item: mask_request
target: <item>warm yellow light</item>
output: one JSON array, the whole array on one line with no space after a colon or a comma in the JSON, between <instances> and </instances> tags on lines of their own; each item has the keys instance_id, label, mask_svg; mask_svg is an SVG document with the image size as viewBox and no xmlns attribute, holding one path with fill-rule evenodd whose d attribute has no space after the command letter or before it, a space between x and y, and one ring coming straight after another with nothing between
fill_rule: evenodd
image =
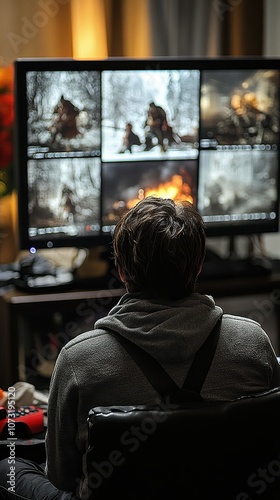
<instances>
[{"instance_id":1,"label":"warm yellow light","mask_svg":"<svg viewBox=\"0 0 280 500\"><path fill-rule=\"evenodd\" d=\"M78 59L100 59L108 57L108 52L106 30L106 24L104 0L71 0L72 31L73 51L73 58Z\"/></svg>"},{"instance_id":2,"label":"warm yellow light","mask_svg":"<svg viewBox=\"0 0 280 500\"><path fill-rule=\"evenodd\" d=\"M134 0L123 0L123 5L124 21L123 25L124 29L123 35L124 47L124 56L130 57L143 58L151 56L151 44L149 16L149 4L148 0L132 1Z\"/></svg>"}]
</instances>

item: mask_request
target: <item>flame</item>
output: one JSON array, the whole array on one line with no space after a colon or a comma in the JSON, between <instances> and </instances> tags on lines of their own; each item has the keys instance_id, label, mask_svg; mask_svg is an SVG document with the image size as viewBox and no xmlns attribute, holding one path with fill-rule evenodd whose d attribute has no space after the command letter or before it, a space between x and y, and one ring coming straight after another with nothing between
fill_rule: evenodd
<instances>
[{"instance_id":1,"label":"flame","mask_svg":"<svg viewBox=\"0 0 280 500\"><path fill-rule=\"evenodd\" d=\"M191 193L191 189L189 185L183 181L182 175L176 174L171 179L171 180L164 183L159 184L156 188L139 189L137 198L129 200L127 203L127 208L129 209L135 206L140 200L149 196L154 196L164 198L168 198L172 199L176 201L189 201L191 204L194 201Z\"/></svg>"}]
</instances>

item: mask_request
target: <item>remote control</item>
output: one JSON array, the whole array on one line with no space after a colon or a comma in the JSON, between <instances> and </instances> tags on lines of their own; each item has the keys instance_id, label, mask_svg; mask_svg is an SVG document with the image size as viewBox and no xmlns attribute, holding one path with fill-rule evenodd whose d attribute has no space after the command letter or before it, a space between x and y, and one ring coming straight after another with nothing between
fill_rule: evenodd
<instances>
[{"instance_id":1,"label":"remote control","mask_svg":"<svg viewBox=\"0 0 280 500\"><path fill-rule=\"evenodd\" d=\"M0 407L0 438L3 439L10 438L27 437L31 435L39 433L44 431L44 410L38 407L32 406L21 406L12 411L10 411L3 407Z\"/></svg>"}]
</instances>

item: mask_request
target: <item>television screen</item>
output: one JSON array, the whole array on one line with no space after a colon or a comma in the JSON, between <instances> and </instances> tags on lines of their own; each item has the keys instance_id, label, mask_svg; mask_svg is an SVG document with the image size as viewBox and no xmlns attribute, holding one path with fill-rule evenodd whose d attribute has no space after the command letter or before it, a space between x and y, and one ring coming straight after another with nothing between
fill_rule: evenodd
<instances>
[{"instance_id":1,"label":"television screen","mask_svg":"<svg viewBox=\"0 0 280 500\"><path fill-rule=\"evenodd\" d=\"M121 59L93 61L62 59L20 59L16 63L17 160L20 248L49 248L62 246L91 247L101 242L110 241L115 225L123 213L144 197L153 195L182 200L187 199L197 207L204 219L208 236L258 233L278 231L279 113L279 64L277 59L233 59L229 58L205 59L168 58L143 60Z\"/></svg>"}]
</instances>

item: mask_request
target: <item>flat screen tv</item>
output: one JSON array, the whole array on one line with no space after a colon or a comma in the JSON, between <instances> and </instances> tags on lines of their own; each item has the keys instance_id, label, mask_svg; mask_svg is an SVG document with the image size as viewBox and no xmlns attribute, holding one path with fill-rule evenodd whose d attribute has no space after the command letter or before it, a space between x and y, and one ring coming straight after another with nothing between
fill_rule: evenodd
<instances>
[{"instance_id":1,"label":"flat screen tv","mask_svg":"<svg viewBox=\"0 0 280 500\"><path fill-rule=\"evenodd\" d=\"M142 198L151 195L189 200L197 207L205 222L208 237L274 232L279 230L279 104L280 64L278 59L252 58L180 58L83 60L61 59L21 59L15 62L16 78L16 133L19 233L21 248L90 247L110 240L115 226L121 215Z\"/></svg>"}]
</instances>

